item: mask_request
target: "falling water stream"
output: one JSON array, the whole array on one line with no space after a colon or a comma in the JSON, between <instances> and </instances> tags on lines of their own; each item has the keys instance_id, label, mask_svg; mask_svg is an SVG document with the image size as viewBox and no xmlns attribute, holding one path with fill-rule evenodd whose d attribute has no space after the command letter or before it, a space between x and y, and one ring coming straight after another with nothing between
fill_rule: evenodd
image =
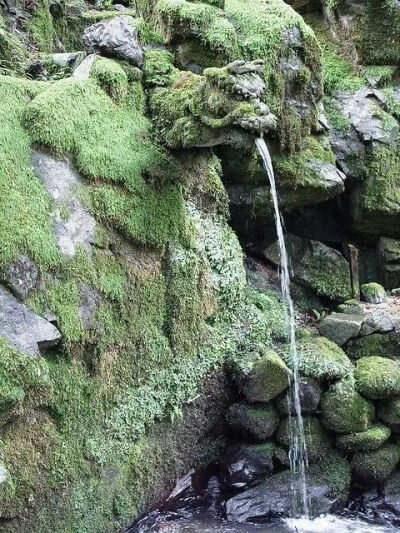
<instances>
[{"instance_id":1,"label":"falling water stream","mask_svg":"<svg viewBox=\"0 0 400 533\"><path fill-rule=\"evenodd\" d=\"M308 459L301 408L299 385L300 381L299 372L299 357L297 349L295 335L296 331L294 309L293 303L290 292L290 281L289 262L284 238L282 217L280 211L274 172L270 155L267 145L262 137L256 139L256 146L263 160L264 165L270 184L273 202L280 257L280 274L281 290L287 311L287 326L289 345L293 374L293 396L296 416L290 418L290 438L291 442L289 454L290 466L295 478L292 488L293 492L293 514L309 517L310 513L310 503L307 489L306 472L308 465ZM300 500L300 509L298 504Z\"/></svg>"}]
</instances>

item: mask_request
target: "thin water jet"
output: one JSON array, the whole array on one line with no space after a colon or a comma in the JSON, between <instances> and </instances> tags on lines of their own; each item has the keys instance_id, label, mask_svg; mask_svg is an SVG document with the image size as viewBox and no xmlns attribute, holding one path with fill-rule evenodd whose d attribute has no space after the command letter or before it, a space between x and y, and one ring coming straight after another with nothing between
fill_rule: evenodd
<instances>
[{"instance_id":1,"label":"thin water jet","mask_svg":"<svg viewBox=\"0 0 400 533\"><path fill-rule=\"evenodd\" d=\"M293 394L296 417L291 417L289 408L290 426L290 448L289 453L290 467L294 475L292 509L293 516L300 515L310 517L310 502L307 488L306 473L308 465L308 458L301 407L300 394L299 357L296 344L296 329L294 307L290 292L290 280L289 261L284 238L283 222L279 207L279 202L272 162L267 144L263 138L259 137L255 140L257 148L261 156L270 184L273 202L280 257L280 279L282 296L286 305L286 316L289 345L293 374ZM301 503L300 509L297 503L299 499Z\"/></svg>"}]
</instances>

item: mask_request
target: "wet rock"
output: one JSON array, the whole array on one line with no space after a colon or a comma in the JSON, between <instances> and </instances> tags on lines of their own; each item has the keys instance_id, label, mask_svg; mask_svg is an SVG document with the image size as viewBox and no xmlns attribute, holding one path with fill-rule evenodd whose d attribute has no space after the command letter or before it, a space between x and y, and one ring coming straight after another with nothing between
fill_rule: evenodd
<instances>
[{"instance_id":1,"label":"wet rock","mask_svg":"<svg viewBox=\"0 0 400 533\"><path fill-rule=\"evenodd\" d=\"M234 404L229 408L227 415L227 421L230 426L236 435L242 438L257 442L264 441L271 437L274 433L279 423L279 417L275 409L272 405L249 405L243 402Z\"/></svg>"},{"instance_id":2,"label":"wet rock","mask_svg":"<svg viewBox=\"0 0 400 533\"><path fill-rule=\"evenodd\" d=\"M293 501L293 492L287 488L299 484L298 476L293 480L290 471L284 471L269 478L264 482L249 490L235 496L226 502L226 508L228 521L245 522L259 522L275 517L291 516ZM307 484L311 503L312 515L316 516L327 513L341 505L347 498L350 482L350 469L346 460L336 453L331 453L326 456L325 460L318 465L312 465L309 469L307 475ZM296 494L301 494L298 489Z\"/></svg>"},{"instance_id":3,"label":"wet rock","mask_svg":"<svg viewBox=\"0 0 400 533\"><path fill-rule=\"evenodd\" d=\"M311 416L305 416L303 419L305 439L306 443L309 462L312 463L318 462L322 460L332 447L329 436L325 429L322 426L318 418ZM287 418L281 421L276 437L278 443L288 450L291 443L291 423L293 423L293 418Z\"/></svg>"},{"instance_id":4,"label":"wet rock","mask_svg":"<svg viewBox=\"0 0 400 533\"><path fill-rule=\"evenodd\" d=\"M43 318L37 315L24 305L19 302L11 293L0 287L0 335L6 338L9 343L27 355L39 355L39 349L53 346L59 342L61 338L60 333L55 326Z\"/></svg>"},{"instance_id":5,"label":"wet rock","mask_svg":"<svg viewBox=\"0 0 400 533\"><path fill-rule=\"evenodd\" d=\"M85 210L77 196L76 190L80 182L80 177L74 169L70 160L58 160L49 154L34 149L32 156L32 165L43 181L45 189L54 201L53 224L58 246L63 254L70 257L74 256L78 245L83 247L90 254L90 246L94 239L96 223L94 218Z\"/></svg>"},{"instance_id":6,"label":"wet rock","mask_svg":"<svg viewBox=\"0 0 400 533\"><path fill-rule=\"evenodd\" d=\"M380 404L378 408L378 415L381 420L390 426L395 433L400 433L400 398L394 398Z\"/></svg>"},{"instance_id":7,"label":"wet rock","mask_svg":"<svg viewBox=\"0 0 400 533\"><path fill-rule=\"evenodd\" d=\"M362 163L365 157L366 151L365 145L360 140L355 130L351 129L348 133L339 133L331 129L329 132L330 145L340 167L347 177L361 179L364 171ZM353 160L357 160L359 164L355 165Z\"/></svg>"},{"instance_id":8,"label":"wet rock","mask_svg":"<svg viewBox=\"0 0 400 533\"><path fill-rule=\"evenodd\" d=\"M309 414L317 411L321 397L321 387L317 381L310 379L301 379L299 383L299 391L301 411L304 414ZM294 392L293 384L288 391L276 400L276 405L280 414L285 415L296 415Z\"/></svg>"},{"instance_id":9,"label":"wet rock","mask_svg":"<svg viewBox=\"0 0 400 533\"><path fill-rule=\"evenodd\" d=\"M38 269L32 260L25 255L20 255L17 260L8 267L5 271L3 277L4 282L5 282L16 297L22 300L26 299L30 292L36 285L38 281L39 275Z\"/></svg>"},{"instance_id":10,"label":"wet rock","mask_svg":"<svg viewBox=\"0 0 400 533\"><path fill-rule=\"evenodd\" d=\"M380 284L376 283L370 283L361 285L361 293L363 300L369 303L374 304L378 304L383 303L386 299L386 293L384 288Z\"/></svg>"},{"instance_id":11,"label":"wet rock","mask_svg":"<svg viewBox=\"0 0 400 533\"><path fill-rule=\"evenodd\" d=\"M337 344L324 337L316 335L310 335L298 341L297 346L299 357L299 371L302 376L319 380L325 380L334 381L342 378L348 374L352 369L351 361ZM290 351L285 351L282 356L290 368L294 367L291 358Z\"/></svg>"},{"instance_id":12,"label":"wet rock","mask_svg":"<svg viewBox=\"0 0 400 533\"><path fill-rule=\"evenodd\" d=\"M339 346L343 346L350 339L356 337L360 333L364 318L362 315L351 315L343 313L332 313L322 320L319 326L319 330L322 335L337 343Z\"/></svg>"},{"instance_id":13,"label":"wet rock","mask_svg":"<svg viewBox=\"0 0 400 533\"><path fill-rule=\"evenodd\" d=\"M285 237L286 245L290 261L293 271L293 279L298 282L313 290L318 294L332 299L345 301L351 297L351 292L350 271L348 262L337 250L333 249L318 241L303 239L293 235L287 234ZM280 266L279 246L275 243L263 251L265 258Z\"/></svg>"},{"instance_id":14,"label":"wet rock","mask_svg":"<svg viewBox=\"0 0 400 533\"><path fill-rule=\"evenodd\" d=\"M272 475L274 468L273 460L275 453L275 446L271 443L257 444L252 445L242 444L235 445L227 449L221 466L222 478L226 486L230 488L240 488L253 483L258 480Z\"/></svg>"},{"instance_id":15,"label":"wet rock","mask_svg":"<svg viewBox=\"0 0 400 533\"><path fill-rule=\"evenodd\" d=\"M400 395L400 363L386 358L371 356L373 357L363 357L357 363L354 374L357 391L365 397L373 400L390 398Z\"/></svg>"},{"instance_id":16,"label":"wet rock","mask_svg":"<svg viewBox=\"0 0 400 533\"><path fill-rule=\"evenodd\" d=\"M357 392L352 378L346 378L331 386L326 393L323 394L321 401L322 422L327 429L335 433L343 434L366 431L369 428L374 418L375 410L373 403L364 398Z\"/></svg>"},{"instance_id":17,"label":"wet rock","mask_svg":"<svg viewBox=\"0 0 400 533\"><path fill-rule=\"evenodd\" d=\"M375 356L388 358L400 362L400 332L396 331L393 331L385 334L375 333L361 338L350 340L346 347L346 353L353 359L359 359L363 357Z\"/></svg>"},{"instance_id":18,"label":"wet rock","mask_svg":"<svg viewBox=\"0 0 400 533\"><path fill-rule=\"evenodd\" d=\"M142 47L138 39L138 34L134 24L134 20L131 16L122 15L104 20L92 25L85 29L83 37L85 48L89 53L94 53L98 52L107 56L111 56L127 60L139 67L142 65L143 59Z\"/></svg>"},{"instance_id":19,"label":"wet rock","mask_svg":"<svg viewBox=\"0 0 400 533\"><path fill-rule=\"evenodd\" d=\"M261 354L257 353L251 354L238 362L236 371L238 384L241 391L249 402L259 402L266 403L273 399L286 389L289 385L290 372L286 365L276 352L270 349L265 349Z\"/></svg>"},{"instance_id":20,"label":"wet rock","mask_svg":"<svg viewBox=\"0 0 400 533\"><path fill-rule=\"evenodd\" d=\"M360 452L355 454L351 461L352 476L357 485L368 488L381 484L392 474L400 460L400 447L393 444L385 444L376 451L368 452Z\"/></svg>"},{"instance_id":21,"label":"wet rock","mask_svg":"<svg viewBox=\"0 0 400 533\"><path fill-rule=\"evenodd\" d=\"M382 424L377 424L364 431L338 436L336 440L336 447L340 450L346 453L350 453L362 451L364 452L371 451L378 449L387 441L391 434L391 429Z\"/></svg>"}]
</instances>

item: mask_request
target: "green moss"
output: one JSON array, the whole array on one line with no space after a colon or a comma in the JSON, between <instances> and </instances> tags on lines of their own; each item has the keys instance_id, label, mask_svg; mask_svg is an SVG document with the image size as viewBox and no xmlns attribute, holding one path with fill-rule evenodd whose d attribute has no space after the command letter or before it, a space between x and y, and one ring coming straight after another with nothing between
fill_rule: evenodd
<instances>
[{"instance_id":1,"label":"green moss","mask_svg":"<svg viewBox=\"0 0 400 533\"><path fill-rule=\"evenodd\" d=\"M362 451L363 452L372 451L380 448L385 441L390 437L391 431L388 427L382 424L378 424L362 432L353 433L337 437L336 442L336 446L342 451L349 453Z\"/></svg>"},{"instance_id":2,"label":"green moss","mask_svg":"<svg viewBox=\"0 0 400 533\"><path fill-rule=\"evenodd\" d=\"M25 409L48 404L51 390L51 384L46 363L44 359L40 357L29 357L21 354L14 348L7 344L6 340L0 336L0 359L1 363L0 380L0 425L3 425L10 415L10 411L13 409L15 413L20 413Z\"/></svg>"},{"instance_id":3,"label":"green moss","mask_svg":"<svg viewBox=\"0 0 400 533\"><path fill-rule=\"evenodd\" d=\"M24 253L31 257L40 266L47 267L55 264L58 260L58 255L50 224L50 202L38 177L33 173L30 162L30 138L21 123L24 110L28 99L33 97L39 93L45 88L44 84L8 77L0 77L0 114L2 126L0 133L0 144L2 148L0 154L0 210L2 214L0 218L0 239L2 243L0 254L0 264L6 265L18 258L19 254Z\"/></svg>"},{"instance_id":4,"label":"green moss","mask_svg":"<svg viewBox=\"0 0 400 533\"><path fill-rule=\"evenodd\" d=\"M319 462L324 459L326 455L331 449L331 444L329 436L321 424L318 418L310 416L303 417L304 427L304 433L307 450L308 458L311 463ZM281 422L277 432L276 438L279 443L287 449L291 446L294 420L286 417Z\"/></svg>"},{"instance_id":5,"label":"green moss","mask_svg":"<svg viewBox=\"0 0 400 533\"><path fill-rule=\"evenodd\" d=\"M377 450L369 452L360 452L355 454L352 459L351 464L353 478L357 484L363 487L372 487L383 483L388 476L393 472L400 459L400 447L393 444L386 444Z\"/></svg>"},{"instance_id":6,"label":"green moss","mask_svg":"<svg viewBox=\"0 0 400 533\"><path fill-rule=\"evenodd\" d=\"M386 299L386 293L384 288L380 284L376 283L369 283L361 285L361 293L365 301L371 303L380 303Z\"/></svg>"},{"instance_id":7,"label":"green moss","mask_svg":"<svg viewBox=\"0 0 400 533\"><path fill-rule=\"evenodd\" d=\"M328 199L330 193L326 190L325 184L321 183L320 171L313 164L329 163L334 164L335 159L328 142L324 137L319 139L311 136L306 138L304 148L300 151L288 156L280 155L273 160L275 170L278 178L279 188L283 192L285 200L285 209L292 209L299 205L304 205L321 202Z\"/></svg>"},{"instance_id":8,"label":"green moss","mask_svg":"<svg viewBox=\"0 0 400 533\"><path fill-rule=\"evenodd\" d=\"M384 357L395 360L398 359L398 355L400 347L400 336L395 333L384 334L374 334L350 341L345 350L352 359L359 359L363 357L373 356Z\"/></svg>"},{"instance_id":9,"label":"green moss","mask_svg":"<svg viewBox=\"0 0 400 533\"><path fill-rule=\"evenodd\" d=\"M17 36L8 30L6 23L2 15L0 15L0 74L22 74L26 69L28 61L28 55L23 43L19 40Z\"/></svg>"},{"instance_id":10,"label":"green moss","mask_svg":"<svg viewBox=\"0 0 400 533\"><path fill-rule=\"evenodd\" d=\"M351 130L351 125L350 121L340 110L336 105L334 100L326 96L323 101L324 103L324 108L331 126L337 131L343 134L349 133Z\"/></svg>"},{"instance_id":11,"label":"green moss","mask_svg":"<svg viewBox=\"0 0 400 533\"><path fill-rule=\"evenodd\" d=\"M309 16L305 19L310 25L315 33L322 50L322 75L324 82L324 86L325 94L329 95L338 90L353 91L362 88L365 83L364 79L356 72L354 67L347 58L342 55L340 51L340 44L333 39L330 33L328 24L314 16Z\"/></svg>"},{"instance_id":12,"label":"green moss","mask_svg":"<svg viewBox=\"0 0 400 533\"><path fill-rule=\"evenodd\" d=\"M385 358L372 356L373 357L364 357L357 362L355 371L356 387L359 392L366 397L372 399L383 399L392 397L400 394L400 363Z\"/></svg>"},{"instance_id":13,"label":"green moss","mask_svg":"<svg viewBox=\"0 0 400 533\"><path fill-rule=\"evenodd\" d=\"M193 3L182 0L176 2L169 0L162 0L157 3L156 10L161 21L164 33L168 41L181 40L190 37L195 37L209 50L215 52L217 65L221 60L227 62L241 57L247 60L263 59L266 65L264 75L268 89L265 97L273 112L281 118L282 143L288 146L294 146L302 135L308 131L315 117L310 113L300 119L294 116L289 121L292 111L285 105L285 75L279 68L280 61L288 56L290 47L284 33L293 28L298 28L305 43L304 68L299 71L298 89L307 99L310 84L306 84L312 71L314 79L319 83L319 49L313 33L300 16L289 6L279 0L272 0L267 3L261 0L250 3L242 0L227 0L223 11L212 6L199 3Z\"/></svg>"},{"instance_id":14,"label":"green moss","mask_svg":"<svg viewBox=\"0 0 400 533\"><path fill-rule=\"evenodd\" d=\"M39 0L38 4L34 8L32 17L28 23L28 33L30 38L39 51L45 53L51 53L53 50L54 30L52 17L49 10L50 6L49 0Z\"/></svg>"},{"instance_id":15,"label":"green moss","mask_svg":"<svg viewBox=\"0 0 400 533\"><path fill-rule=\"evenodd\" d=\"M351 372L352 368L351 362L341 348L335 343L324 337L316 336L310 336L300 340L297 345L299 354L299 368L300 374L304 376L321 380L336 380L344 377ZM289 366L292 367L291 357L288 351L284 351L282 356Z\"/></svg>"},{"instance_id":16,"label":"green moss","mask_svg":"<svg viewBox=\"0 0 400 533\"><path fill-rule=\"evenodd\" d=\"M270 349L265 349L258 353L253 353L237 360L235 371L240 390L249 402L267 402L274 398L289 387L290 373L283 360L279 357L277 353Z\"/></svg>"},{"instance_id":17,"label":"green moss","mask_svg":"<svg viewBox=\"0 0 400 533\"><path fill-rule=\"evenodd\" d=\"M123 68L116 62L106 58L97 57L92 66L90 73L90 77L93 77L99 84L104 91L114 100L120 100L127 96L128 88L128 78Z\"/></svg>"},{"instance_id":18,"label":"green moss","mask_svg":"<svg viewBox=\"0 0 400 533\"><path fill-rule=\"evenodd\" d=\"M143 71L146 84L152 86L166 86L171 85L175 82L179 75L179 71L173 66L173 58L172 54L164 50L147 50L144 55Z\"/></svg>"},{"instance_id":19,"label":"green moss","mask_svg":"<svg viewBox=\"0 0 400 533\"><path fill-rule=\"evenodd\" d=\"M374 417L375 411L373 404L361 396L355 389L354 380L352 376L331 386L329 390L323 394L321 401L322 419L323 424L331 431L338 433L353 433L365 431L369 428Z\"/></svg>"},{"instance_id":20,"label":"green moss","mask_svg":"<svg viewBox=\"0 0 400 533\"><path fill-rule=\"evenodd\" d=\"M387 424L397 433L400 429L400 398L394 398L381 403L378 409L378 417L382 420Z\"/></svg>"},{"instance_id":21,"label":"green moss","mask_svg":"<svg viewBox=\"0 0 400 533\"><path fill-rule=\"evenodd\" d=\"M358 45L362 56L366 64L373 65L389 65L398 63L400 56L400 45L396 37L400 27L400 16L397 4L395 0L379 0L375 1L369 0L366 7L366 16L360 20L362 25L359 32Z\"/></svg>"}]
</instances>

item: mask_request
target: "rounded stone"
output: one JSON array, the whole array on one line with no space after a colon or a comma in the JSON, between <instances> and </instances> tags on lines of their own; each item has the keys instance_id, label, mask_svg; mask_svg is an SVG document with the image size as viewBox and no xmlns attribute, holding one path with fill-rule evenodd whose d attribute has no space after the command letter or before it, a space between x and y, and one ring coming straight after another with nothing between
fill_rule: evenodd
<instances>
[{"instance_id":1,"label":"rounded stone","mask_svg":"<svg viewBox=\"0 0 400 533\"><path fill-rule=\"evenodd\" d=\"M344 452L349 453L363 451L363 452L372 451L377 449L385 443L391 434L391 429L382 424L378 424L365 431L338 436L336 440L336 445L338 449Z\"/></svg>"},{"instance_id":2,"label":"rounded stone","mask_svg":"<svg viewBox=\"0 0 400 533\"><path fill-rule=\"evenodd\" d=\"M343 434L366 431L369 428L374 418L375 411L374 404L361 396L355 389L353 380L350 378L346 378L331 386L327 392L323 394L321 402L322 422L327 429L339 434Z\"/></svg>"},{"instance_id":3,"label":"rounded stone","mask_svg":"<svg viewBox=\"0 0 400 533\"><path fill-rule=\"evenodd\" d=\"M357 391L364 396L371 399L384 399L394 397L400 395L400 363L386 358L372 356L361 358L357 363L354 374L355 378Z\"/></svg>"},{"instance_id":4,"label":"rounded stone","mask_svg":"<svg viewBox=\"0 0 400 533\"><path fill-rule=\"evenodd\" d=\"M243 402L231 405L227 413L227 421L235 434L240 437L252 441L261 442L271 438L279 424L279 417L275 408L271 405L260 404L250 405Z\"/></svg>"},{"instance_id":5,"label":"rounded stone","mask_svg":"<svg viewBox=\"0 0 400 533\"><path fill-rule=\"evenodd\" d=\"M383 483L395 469L400 459L400 447L394 444L386 444L377 450L369 452L359 452L354 455L351 461L351 466L354 483L362 487L371 487Z\"/></svg>"},{"instance_id":6,"label":"rounded stone","mask_svg":"<svg viewBox=\"0 0 400 533\"><path fill-rule=\"evenodd\" d=\"M312 416L303 417L304 432L308 458L311 463L319 462L331 448L331 444L329 436L317 418ZM277 442L284 447L288 449L291 444L291 426L294 422L296 418L292 417L293 418L287 418L281 421L276 437Z\"/></svg>"},{"instance_id":7,"label":"rounded stone","mask_svg":"<svg viewBox=\"0 0 400 533\"><path fill-rule=\"evenodd\" d=\"M308 414L316 412L320 402L322 390L319 384L317 381L310 379L301 379L299 383L299 390L301 413ZM285 415L291 414L292 415L296 415L294 392L293 384L288 391L276 399L276 406L280 414Z\"/></svg>"},{"instance_id":8,"label":"rounded stone","mask_svg":"<svg viewBox=\"0 0 400 533\"><path fill-rule=\"evenodd\" d=\"M238 370L238 383L241 391L249 402L253 403L260 402L265 404L277 396L289 386L290 372L284 361L279 356L276 352L271 349L266 349L260 354L252 354L237 364Z\"/></svg>"},{"instance_id":9,"label":"rounded stone","mask_svg":"<svg viewBox=\"0 0 400 533\"><path fill-rule=\"evenodd\" d=\"M381 420L390 426L395 433L400 433L400 397L397 397L380 404L378 408L378 415Z\"/></svg>"},{"instance_id":10,"label":"rounded stone","mask_svg":"<svg viewBox=\"0 0 400 533\"><path fill-rule=\"evenodd\" d=\"M375 283L369 283L361 285L361 293L363 300L369 303L374 304L378 304L383 303L386 299L386 294L385 290L381 284Z\"/></svg>"}]
</instances>

